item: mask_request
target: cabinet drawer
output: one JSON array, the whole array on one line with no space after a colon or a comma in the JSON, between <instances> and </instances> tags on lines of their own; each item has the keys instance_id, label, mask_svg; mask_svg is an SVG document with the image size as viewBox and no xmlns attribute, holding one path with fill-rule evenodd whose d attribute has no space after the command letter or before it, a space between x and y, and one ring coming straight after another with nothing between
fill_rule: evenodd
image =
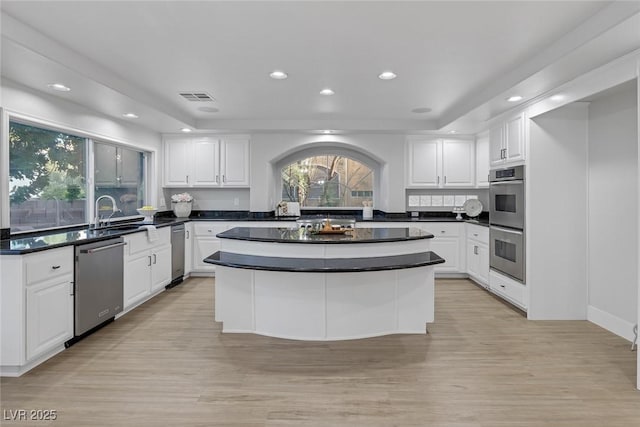
<instances>
[{"instance_id":1,"label":"cabinet drawer","mask_svg":"<svg viewBox=\"0 0 640 427\"><path fill-rule=\"evenodd\" d=\"M461 227L465 224L459 223L440 223L436 222L434 223L424 223L420 225L422 229L433 234L435 238L440 237L453 237L461 235Z\"/></svg>"},{"instance_id":2,"label":"cabinet drawer","mask_svg":"<svg viewBox=\"0 0 640 427\"><path fill-rule=\"evenodd\" d=\"M471 224L467 224L467 238L473 240L474 240L487 245L489 244L489 228L487 227Z\"/></svg>"},{"instance_id":3,"label":"cabinet drawer","mask_svg":"<svg viewBox=\"0 0 640 427\"><path fill-rule=\"evenodd\" d=\"M73 256L74 258L73 246L63 248L48 250L47 251L26 255L24 263L26 278L26 284L32 284L67 274L73 274Z\"/></svg>"},{"instance_id":4,"label":"cabinet drawer","mask_svg":"<svg viewBox=\"0 0 640 427\"><path fill-rule=\"evenodd\" d=\"M164 227L160 229L157 229L158 239L152 242L149 241L146 231L132 234L124 236L124 240L128 243L125 250L125 255L132 255L160 245L170 244L171 231L170 227Z\"/></svg>"},{"instance_id":5,"label":"cabinet drawer","mask_svg":"<svg viewBox=\"0 0 640 427\"><path fill-rule=\"evenodd\" d=\"M232 228L236 226L236 225L224 223L200 222L198 223L194 223L194 234L197 236L216 237L217 234L223 232Z\"/></svg>"},{"instance_id":6,"label":"cabinet drawer","mask_svg":"<svg viewBox=\"0 0 640 427\"><path fill-rule=\"evenodd\" d=\"M522 284L498 274L492 270L490 271L489 286L490 290L499 296L513 303L523 309L527 308L526 299L526 286Z\"/></svg>"}]
</instances>

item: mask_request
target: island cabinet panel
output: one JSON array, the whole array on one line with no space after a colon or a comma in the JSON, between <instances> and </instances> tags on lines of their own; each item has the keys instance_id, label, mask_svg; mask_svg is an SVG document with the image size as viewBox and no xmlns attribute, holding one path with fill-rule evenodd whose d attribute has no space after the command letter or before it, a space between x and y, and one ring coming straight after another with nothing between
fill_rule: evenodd
<instances>
[{"instance_id":1,"label":"island cabinet panel","mask_svg":"<svg viewBox=\"0 0 640 427\"><path fill-rule=\"evenodd\" d=\"M407 171L406 186L412 188L471 188L475 186L475 143L471 140L437 139L421 139L411 138L407 141L406 150L406 157Z\"/></svg>"},{"instance_id":2,"label":"island cabinet panel","mask_svg":"<svg viewBox=\"0 0 640 427\"><path fill-rule=\"evenodd\" d=\"M181 138L167 137L164 141L164 187L203 187L207 188L226 187L248 187L250 183L250 142L248 137L229 137L222 139L215 137Z\"/></svg>"}]
</instances>

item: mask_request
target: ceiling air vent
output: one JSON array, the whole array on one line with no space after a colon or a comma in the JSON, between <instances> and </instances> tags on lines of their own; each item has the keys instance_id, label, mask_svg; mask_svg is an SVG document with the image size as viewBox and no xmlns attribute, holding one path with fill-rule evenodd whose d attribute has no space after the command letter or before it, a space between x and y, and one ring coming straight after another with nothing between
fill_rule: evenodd
<instances>
[{"instance_id":1,"label":"ceiling air vent","mask_svg":"<svg viewBox=\"0 0 640 427\"><path fill-rule=\"evenodd\" d=\"M211 102L215 101L215 99L205 92L185 92L178 94L181 96L185 99L192 102Z\"/></svg>"}]
</instances>

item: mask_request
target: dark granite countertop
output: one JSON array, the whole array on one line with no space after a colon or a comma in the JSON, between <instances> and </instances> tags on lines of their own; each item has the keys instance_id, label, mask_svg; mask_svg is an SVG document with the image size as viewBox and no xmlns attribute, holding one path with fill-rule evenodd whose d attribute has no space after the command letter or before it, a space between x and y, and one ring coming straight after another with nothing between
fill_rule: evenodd
<instances>
[{"instance_id":1,"label":"dark granite countertop","mask_svg":"<svg viewBox=\"0 0 640 427\"><path fill-rule=\"evenodd\" d=\"M239 221L262 222L267 221L274 222L278 221L287 222L294 221L298 219L327 217L334 218L355 218L357 222L363 223L372 222L387 222L391 223L404 222L412 223L431 222L462 222L455 219L455 215L445 212L421 212L419 218L413 218L407 213L386 213L375 210L373 220L362 220L360 209L322 212L310 211L299 217L275 217L272 212L227 211L193 211L189 218L177 218L169 211L163 212L157 215L153 223L144 223L162 227L169 226L173 224L192 221ZM10 239L0 240L0 255L18 255L71 245L83 244L88 242L104 240L118 235L122 235L144 231L137 229L124 230L120 229L100 230L96 232L88 227L84 226L57 230L37 231L14 235ZM478 219L465 218L461 221L489 227L488 213L483 212ZM142 224L139 220L136 224Z\"/></svg>"},{"instance_id":2,"label":"dark granite countertop","mask_svg":"<svg viewBox=\"0 0 640 427\"><path fill-rule=\"evenodd\" d=\"M204 259L204 262L228 267L258 270L292 272L359 272L403 269L421 267L444 263L443 259L432 251L403 255L363 258L296 258L256 256L224 252L217 252Z\"/></svg>"},{"instance_id":3,"label":"dark granite countertop","mask_svg":"<svg viewBox=\"0 0 640 427\"><path fill-rule=\"evenodd\" d=\"M138 227L145 225L153 225L159 228L165 227L174 224L188 221L188 219L174 219L172 221L138 222L133 223L131 222L123 223L109 227L98 229L94 229L86 226L60 230L53 230L30 233L26 233L14 236L10 239L0 241L0 255L19 255L67 246L77 245L105 240L115 237L140 232L144 232L147 230Z\"/></svg>"},{"instance_id":4,"label":"dark granite countertop","mask_svg":"<svg viewBox=\"0 0 640 427\"><path fill-rule=\"evenodd\" d=\"M349 230L343 234L317 234L301 229L279 228L268 228L236 227L216 235L222 239L228 239L252 241L282 243L342 244L347 243L373 243L429 239L435 237L431 234L418 228L360 228Z\"/></svg>"}]
</instances>

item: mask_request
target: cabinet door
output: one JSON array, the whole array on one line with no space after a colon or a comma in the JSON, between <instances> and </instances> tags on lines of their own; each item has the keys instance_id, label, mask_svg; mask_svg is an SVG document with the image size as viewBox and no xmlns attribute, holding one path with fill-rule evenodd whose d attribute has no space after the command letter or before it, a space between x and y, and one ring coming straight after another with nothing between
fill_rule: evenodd
<instances>
[{"instance_id":1,"label":"cabinet door","mask_svg":"<svg viewBox=\"0 0 640 427\"><path fill-rule=\"evenodd\" d=\"M410 141L408 144L408 162L409 166L408 171L408 186L423 187L438 187L440 184L440 172L439 168L440 162L440 140L424 140L422 141Z\"/></svg>"},{"instance_id":2,"label":"cabinet door","mask_svg":"<svg viewBox=\"0 0 640 427\"><path fill-rule=\"evenodd\" d=\"M435 265L433 270L437 273L458 273L463 272L460 268L460 245L458 237L436 237L431 242L431 250L441 257L445 259L445 263Z\"/></svg>"},{"instance_id":3,"label":"cabinet door","mask_svg":"<svg viewBox=\"0 0 640 427\"><path fill-rule=\"evenodd\" d=\"M249 172L250 168L249 159L249 140L223 140L221 148L221 163L222 185L227 186L250 186L250 181Z\"/></svg>"},{"instance_id":4,"label":"cabinet door","mask_svg":"<svg viewBox=\"0 0 640 427\"><path fill-rule=\"evenodd\" d=\"M117 148L111 145L99 143L94 143L94 163L95 167L94 176L95 186L102 187L112 187L117 186Z\"/></svg>"},{"instance_id":5,"label":"cabinet door","mask_svg":"<svg viewBox=\"0 0 640 427\"><path fill-rule=\"evenodd\" d=\"M490 268L489 261L489 250L488 246L482 245L477 245L478 249L477 262L478 263L477 270L477 277L484 285L488 286L489 282L489 272Z\"/></svg>"},{"instance_id":6,"label":"cabinet door","mask_svg":"<svg viewBox=\"0 0 640 427\"><path fill-rule=\"evenodd\" d=\"M193 238L193 228L191 223L187 223L185 226L185 259L184 274L187 275L192 271L192 258L193 248L192 244Z\"/></svg>"},{"instance_id":7,"label":"cabinet door","mask_svg":"<svg viewBox=\"0 0 640 427\"><path fill-rule=\"evenodd\" d=\"M67 340L73 337L73 314L74 310L72 290L72 276L66 276L38 284L27 286L26 291L26 358L29 360L62 344Z\"/></svg>"},{"instance_id":8,"label":"cabinet door","mask_svg":"<svg viewBox=\"0 0 640 427\"><path fill-rule=\"evenodd\" d=\"M470 187L474 186L474 145L472 141L458 140L443 140L442 145L442 165L443 187Z\"/></svg>"},{"instance_id":9,"label":"cabinet door","mask_svg":"<svg viewBox=\"0 0 640 427\"><path fill-rule=\"evenodd\" d=\"M477 138L476 145L476 187L485 188L489 186L489 166L490 162L489 157L489 134L485 134Z\"/></svg>"},{"instance_id":10,"label":"cabinet door","mask_svg":"<svg viewBox=\"0 0 640 427\"><path fill-rule=\"evenodd\" d=\"M151 275L151 292L154 292L163 287L171 282L171 245L165 245L153 249L151 254L152 258Z\"/></svg>"},{"instance_id":11,"label":"cabinet door","mask_svg":"<svg viewBox=\"0 0 640 427\"><path fill-rule=\"evenodd\" d=\"M219 144L218 139L204 138L193 141L193 177L190 178L190 183L195 186L216 186L220 184L219 155Z\"/></svg>"},{"instance_id":12,"label":"cabinet door","mask_svg":"<svg viewBox=\"0 0 640 427\"><path fill-rule=\"evenodd\" d=\"M125 258L124 269L124 309L127 309L136 303L142 300L150 294L150 279L152 258L151 253L149 251L139 254L135 257Z\"/></svg>"},{"instance_id":13,"label":"cabinet door","mask_svg":"<svg viewBox=\"0 0 640 427\"><path fill-rule=\"evenodd\" d=\"M475 278L479 277L479 262L478 247L477 243L472 241L467 241L467 273Z\"/></svg>"},{"instance_id":14,"label":"cabinet door","mask_svg":"<svg viewBox=\"0 0 640 427\"><path fill-rule=\"evenodd\" d=\"M506 149L505 158L507 162L511 162L524 159L524 118L522 114L518 115L519 116L514 117L507 121L505 132L506 133L504 145Z\"/></svg>"},{"instance_id":15,"label":"cabinet door","mask_svg":"<svg viewBox=\"0 0 640 427\"><path fill-rule=\"evenodd\" d=\"M171 140L165 141L165 157L164 180L166 186L189 186L189 177L191 169L191 141L188 139L181 139L179 140Z\"/></svg>"},{"instance_id":16,"label":"cabinet door","mask_svg":"<svg viewBox=\"0 0 640 427\"><path fill-rule=\"evenodd\" d=\"M203 237L198 236L194 242L193 265L193 271L202 272L211 272L215 271L215 266L204 262L203 259L220 250L220 239Z\"/></svg>"},{"instance_id":17,"label":"cabinet door","mask_svg":"<svg viewBox=\"0 0 640 427\"><path fill-rule=\"evenodd\" d=\"M498 166L504 163L504 127L502 123L501 124L491 128L489 131L489 142L490 162L490 166Z\"/></svg>"}]
</instances>

